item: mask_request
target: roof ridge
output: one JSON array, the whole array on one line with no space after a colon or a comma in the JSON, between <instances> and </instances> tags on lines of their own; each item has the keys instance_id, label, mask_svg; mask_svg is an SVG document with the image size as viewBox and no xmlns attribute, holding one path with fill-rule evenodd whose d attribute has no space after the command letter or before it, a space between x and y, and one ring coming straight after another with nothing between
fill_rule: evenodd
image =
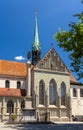
<instances>
[{"instance_id":1,"label":"roof ridge","mask_svg":"<svg viewBox=\"0 0 83 130\"><path fill-rule=\"evenodd\" d=\"M18 63L26 64L27 63L15 61L9 60L0 60L0 62L7 62Z\"/></svg>"}]
</instances>

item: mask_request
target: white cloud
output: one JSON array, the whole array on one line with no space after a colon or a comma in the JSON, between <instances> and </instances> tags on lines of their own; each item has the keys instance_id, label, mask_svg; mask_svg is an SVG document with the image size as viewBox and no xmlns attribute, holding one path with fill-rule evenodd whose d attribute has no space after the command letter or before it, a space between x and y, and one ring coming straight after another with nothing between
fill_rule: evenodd
<instances>
[{"instance_id":1,"label":"white cloud","mask_svg":"<svg viewBox=\"0 0 83 130\"><path fill-rule=\"evenodd\" d=\"M16 55L15 60L20 60L18 61L24 60L26 59L22 56L17 56Z\"/></svg>"}]
</instances>

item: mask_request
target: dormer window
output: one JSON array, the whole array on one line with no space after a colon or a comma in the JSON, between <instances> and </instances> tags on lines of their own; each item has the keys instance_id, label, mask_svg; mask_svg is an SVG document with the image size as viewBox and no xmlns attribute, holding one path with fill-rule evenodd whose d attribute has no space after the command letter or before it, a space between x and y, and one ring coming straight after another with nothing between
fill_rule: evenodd
<instances>
[{"instance_id":1,"label":"dormer window","mask_svg":"<svg viewBox=\"0 0 83 130\"><path fill-rule=\"evenodd\" d=\"M9 80L6 80L5 83L5 88L9 88L10 87L10 83Z\"/></svg>"},{"instance_id":2,"label":"dormer window","mask_svg":"<svg viewBox=\"0 0 83 130\"><path fill-rule=\"evenodd\" d=\"M19 81L17 81L17 88L20 89L21 87L21 82Z\"/></svg>"}]
</instances>

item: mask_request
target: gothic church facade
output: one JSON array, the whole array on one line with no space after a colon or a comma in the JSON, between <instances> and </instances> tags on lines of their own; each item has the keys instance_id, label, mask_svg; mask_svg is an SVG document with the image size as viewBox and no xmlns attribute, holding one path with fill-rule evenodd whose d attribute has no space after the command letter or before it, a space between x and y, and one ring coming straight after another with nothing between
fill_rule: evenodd
<instances>
[{"instance_id":1,"label":"gothic church facade","mask_svg":"<svg viewBox=\"0 0 83 130\"><path fill-rule=\"evenodd\" d=\"M30 57L30 53L28 53L28 58L27 63L8 61L4 60L0 60L0 120L9 120L9 116L14 114L17 116L17 120L27 120L48 121L48 120L55 121L71 121L72 117L72 115L83 115L82 108L83 110L83 86L80 86L79 84L73 76L71 72L66 66L61 59L57 53L54 48L50 48L50 49L43 58L40 57L41 51L38 34L37 18L36 17L35 26L35 30L34 41L32 47L32 62L31 64ZM75 106L79 107L79 112L77 107Z\"/></svg>"}]
</instances>

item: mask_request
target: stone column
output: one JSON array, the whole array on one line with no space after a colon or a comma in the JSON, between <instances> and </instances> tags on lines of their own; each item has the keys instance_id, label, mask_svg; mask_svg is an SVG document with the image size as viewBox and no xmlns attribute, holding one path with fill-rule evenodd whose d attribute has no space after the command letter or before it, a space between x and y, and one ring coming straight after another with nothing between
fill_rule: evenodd
<instances>
[{"instance_id":1,"label":"stone column","mask_svg":"<svg viewBox=\"0 0 83 130\"><path fill-rule=\"evenodd\" d=\"M2 121L4 118L4 116L6 112L5 107L6 109L5 104L5 97L3 97L2 102Z\"/></svg>"},{"instance_id":2,"label":"stone column","mask_svg":"<svg viewBox=\"0 0 83 130\"><path fill-rule=\"evenodd\" d=\"M70 96L68 100L69 100L69 120L72 121L72 100Z\"/></svg>"},{"instance_id":3,"label":"stone column","mask_svg":"<svg viewBox=\"0 0 83 130\"><path fill-rule=\"evenodd\" d=\"M28 59L27 66L27 76L26 80L27 90L27 96L30 97L31 95L31 67L30 69L31 65L31 63Z\"/></svg>"},{"instance_id":4,"label":"stone column","mask_svg":"<svg viewBox=\"0 0 83 130\"><path fill-rule=\"evenodd\" d=\"M19 113L19 107L20 109L19 103L19 99L17 99L17 106L16 104L17 111L16 109L17 116Z\"/></svg>"},{"instance_id":5,"label":"stone column","mask_svg":"<svg viewBox=\"0 0 83 130\"><path fill-rule=\"evenodd\" d=\"M58 101L59 113L59 118L61 118L61 98L62 97L58 96Z\"/></svg>"},{"instance_id":6,"label":"stone column","mask_svg":"<svg viewBox=\"0 0 83 130\"><path fill-rule=\"evenodd\" d=\"M48 89L47 87L46 94L46 106L48 109L49 103L49 94Z\"/></svg>"},{"instance_id":7,"label":"stone column","mask_svg":"<svg viewBox=\"0 0 83 130\"><path fill-rule=\"evenodd\" d=\"M73 96L72 93L72 89L70 87L69 97L68 97L69 109L69 120L72 121L72 100Z\"/></svg>"},{"instance_id":8,"label":"stone column","mask_svg":"<svg viewBox=\"0 0 83 130\"><path fill-rule=\"evenodd\" d=\"M36 85L36 100L35 104L36 102L36 107L38 107L39 103L39 96L38 91L38 87Z\"/></svg>"},{"instance_id":9,"label":"stone column","mask_svg":"<svg viewBox=\"0 0 83 130\"><path fill-rule=\"evenodd\" d=\"M5 111L5 97L3 97L3 114L7 113Z\"/></svg>"}]
</instances>

